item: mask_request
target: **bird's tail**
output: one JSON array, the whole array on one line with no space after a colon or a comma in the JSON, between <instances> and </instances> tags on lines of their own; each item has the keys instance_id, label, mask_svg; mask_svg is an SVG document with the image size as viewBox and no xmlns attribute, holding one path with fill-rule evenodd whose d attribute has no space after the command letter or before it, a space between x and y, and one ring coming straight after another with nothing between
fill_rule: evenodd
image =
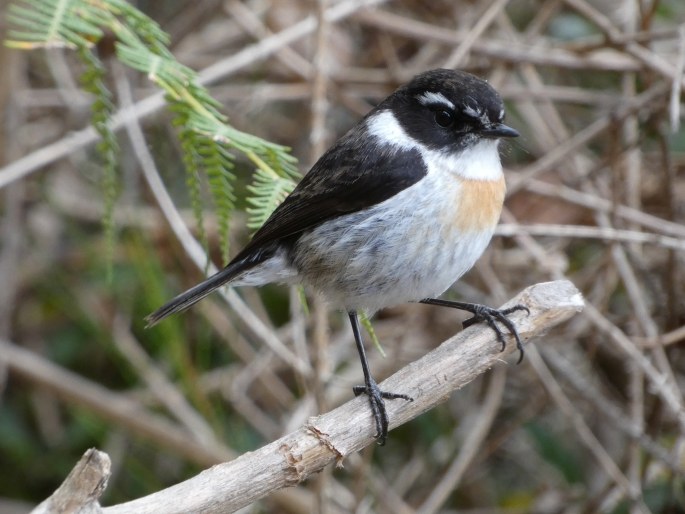
<instances>
[{"instance_id":1,"label":"bird's tail","mask_svg":"<svg viewBox=\"0 0 685 514\"><path fill-rule=\"evenodd\" d=\"M197 285L177 296L155 311L147 316L145 319L147 323L146 327L150 327L156 324L168 316L185 310L204 298L217 289L227 284L235 279L247 268L253 267L254 263L249 263L243 260L232 263Z\"/></svg>"}]
</instances>

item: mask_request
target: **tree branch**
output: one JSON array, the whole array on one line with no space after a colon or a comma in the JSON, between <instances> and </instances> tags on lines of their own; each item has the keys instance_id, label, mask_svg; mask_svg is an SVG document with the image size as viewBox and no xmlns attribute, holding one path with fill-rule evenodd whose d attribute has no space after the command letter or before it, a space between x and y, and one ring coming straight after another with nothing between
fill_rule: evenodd
<instances>
[{"instance_id":1,"label":"tree branch","mask_svg":"<svg viewBox=\"0 0 685 514\"><path fill-rule=\"evenodd\" d=\"M101 510L104 514L164 512L171 513L191 512L218 513L232 512L284 487L294 486L331 463L341 465L346 456L374 442L374 427L366 397L354 399L327 413L310 419L302 428L253 452L249 452L234 460L215 466L184 482L145 497ZM479 324L459 333L420 359L404 367L381 384L382 389L410 394L415 402L389 401L387 405L391 429L403 424L444 401L454 392L516 350L511 339L503 352L489 327ZM532 285L504 306L522 303L530 309L530 316L520 311L511 316L523 340L527 341L581 311L584 304L580 292L567 280Z\"/></svg>"},{"instance_id":2,"label":"tree branch","mask_svg":"<svg viewBox=\"0 0 685 514\"><path fill-rule=\"evenodd\" d=\"M104 491L111 473L111 462L109 456L105 453L92 448L87 450L80 460L57 490L47 499L40 504L33 510L31 514L51 514L55 513L64 514L78 513L83 514L96 514L102 512L97 501L100 496Z\"/></svg>"}]
</instances>

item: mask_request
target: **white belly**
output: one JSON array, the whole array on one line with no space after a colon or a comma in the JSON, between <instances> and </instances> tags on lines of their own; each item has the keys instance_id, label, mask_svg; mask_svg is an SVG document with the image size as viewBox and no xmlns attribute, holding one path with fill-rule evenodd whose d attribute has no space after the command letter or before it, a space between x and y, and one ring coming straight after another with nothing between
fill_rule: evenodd
<instances>
[{"instance_id":1,"label":"white belly","mask_svg":"<svg viewBox=\"0 0 685 514\"><path fill-rule=\"evenodd\" d=\"M304 283L318 290L336 305L348 309L374 311L381 308L440 295L473 266L491 239L495 225L475 231L458 230L453 222L459 196L459 183L452 178L441 175L429 176L377 206L329 221L298 239L292 255L298 274Z\"/></svg>"}]
</instances>

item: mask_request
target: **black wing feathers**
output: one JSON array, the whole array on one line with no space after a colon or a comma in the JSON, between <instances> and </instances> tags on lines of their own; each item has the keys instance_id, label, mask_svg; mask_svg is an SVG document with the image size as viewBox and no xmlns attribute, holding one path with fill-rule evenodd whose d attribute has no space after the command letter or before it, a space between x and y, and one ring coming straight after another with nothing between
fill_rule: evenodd
<instances>
[{"instance_id":1,"label":"black wing feathers","mask_svg":"<svg viewBox=\"0 0 685 514\"><path fill-rule=\"evenodd\" d=\"M293 236L321 223L341 215L359 211L380 203L412 185L425 176L427 171L420 154L417 150L406 150L388 146L380 146L370 139L363 126L357 126L345 135L321 157L295 189L274 212L245 248L233 260L244 259L263 245Z\"/></svg>"},{"instance_id":2,"label":"black wing feathers","mask_svg":"<svg viewBox=\"0 0 685 514\"><path fill-rule=\"evenodd\" d=\"M189 290L179 295L147 317L148 326L153 325L169 315L186 309L220 287L232 281L240 274L274 255L281 243L298 237L302 232L323 222L348 213L356 212L380 203L412 185L425 176L427 171L420 154L417 150L405 150L371 141L363 121L350 131L325 153L293 191L274 212L246 246L225 268Z\"/></svg>"}]
</instances>

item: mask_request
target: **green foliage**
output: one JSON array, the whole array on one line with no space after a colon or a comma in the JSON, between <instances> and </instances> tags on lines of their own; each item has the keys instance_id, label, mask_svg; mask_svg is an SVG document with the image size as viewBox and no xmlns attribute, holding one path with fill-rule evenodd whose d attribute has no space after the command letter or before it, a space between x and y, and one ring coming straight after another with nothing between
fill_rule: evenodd
<instances>
[{"instance_id":1,"label":"green foliage","mask_svg":"<svg viewBox=\"0 0 685 514\"><path fill-rule=\"evenodd\" d=\"M383 357L387 357L374 330L371 322L368 316L364 312L360 312L360 321L362 325L365 329L371 338L374 345L381 355Z\"/></svg>"},{"instance_id":2,"label":"green foliage","mask_svg":"<svg viewBox=\"0 0 685 514\"><path fill-rule=\"evenodd\" d=\"M178 106L172 101L168 99L171 111L175 113L171 124L177 127L179 139L182 151L182 157L186 173L186 184L188 191L194 216L197 222L198 230L198 236L203 246L208 247L208 241L203 221L203 205L201 189L201 180L199 171L202 167L201 162L201 157L197 150L199 134L188 127L187 118L187 110L183 109L183 106Z\"/></svg>"},{"instance_id":3,"label":"green foliage","mask_svg":"<svg viewBox=\"0 0 685 514\"><path fill-rule=\"evenodd\" d=\"M7 19L13 25L24 30L10 30L8 34L11 39L6 43L11 47L27 49L49 47L64 46L76 49L89 47L93 41L98 40L104 35L100 26L106 23L108 16L97 4L89 2L76 2L69 0L47 0L32 2L27 0L10 5Z\"/></svg>"},{"instance_id":4,"label":"green foliage","mask_svg":"<svg viewBox=\"0 0 685 514\"><path fill-rule=\"evenodd\" d=\"M84 89L93 95L94 100L91 106L91 123L101 138L96 148L102 160L103 169L102 182L104 205L103 225L108 246L106 254L110 256L115 253L113 245L115 238L114 208L119 190L119 183L117 175L117 156L119 152L119 147L115 136L108 123L114 111L114 106L111 93L104 84L105 70L100 61L89 51L84 47L78 47L78 54L86 67L80 78ZM110 283L112 278L112 261L110 258L107 274Z\"/></svg>"},{"instance_id":5,"label":"green foliage","mask_svg":"<svg viewBox=\"0 0 685 514\"><path fill-rule=\"evenodd\" d=\"M274 210L294 188L294 183L292 179L280 176L275 173L269 168L258 168L255 174L253 185L248 186L248 190L255 195L247 200L251 207L246 208L249 216L247 224L250 229L257 229L262 226Z\"/></svg>"},{"instance_id":6,"label":"green foliage","mask_svg":"<svg viewBox=\"0 0 685 514\"><path fill-rule=\"evenodd\" d=\"M93 94L93 124L103 140L98 147L104 163L103 184L105 192L105 231L111 243L114 239L113 208L117 191L116 155L118 150L115 138L109 126L114 107L104 81L105 69L93 51L94 45L107 31L114 35L117 58L124 64L143 73L165 92L177 127L187 173L186 178L194 214L200 227L203 221L202 180L204 176L216 211L223 260L228 261L228 233L230 216L235 208L233 151L241 152L256 168L252 185L247 189L254 195L248 199L250 228L258 228L294 187L298 174L294 159L287 148L237 130L227 124L227 117L220 112L220 105L199 82L197 75L193 70L177 62L168 49L169 37L154 21L123 0L21 0L10 6L8 19L16 29L10 30L8 46L25 49L62 46L75 49L87 68L83 76L84 88ZM201 227L200 237L206 245L206 232Z\"/></svg>"},{"instance_id":7,"label":"green foliage","mask_svg":"<svg viewBox=\"0 0 685 514\"><path fill-rule=\"evenodd\" d=\"M569 448L563 439L555 432L536 422L531 422L526 427L527 430L537 448L539 454L543 459L557 470L569 484L573 484L582 483L583 475L580 456L574 449Z\"/></svg>"}]
</instances>

